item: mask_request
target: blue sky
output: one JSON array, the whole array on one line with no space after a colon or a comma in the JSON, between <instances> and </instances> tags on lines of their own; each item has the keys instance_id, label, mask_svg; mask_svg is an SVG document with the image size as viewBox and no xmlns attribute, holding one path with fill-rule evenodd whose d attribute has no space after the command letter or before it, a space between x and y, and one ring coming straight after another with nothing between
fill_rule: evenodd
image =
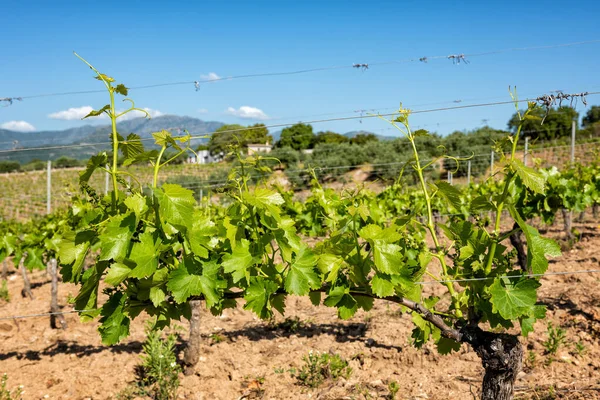
<instances>
[{"instance_id":1,"label":"blue sky","mask_svg":"<svg viewBox=\"0 0 600 400\"><path fill-rule=\"evenodd\" d=\"M57 92L103 89L84 65L71 54L75 50L99 69L129 86L204 79L215 74L220 77L395 60L440 55L476 53L509 48L539 46L600 39L600 1L555 2L551 1L510 2L386 1L126 1L5 1L0 2L0 22L4 32L0 37L0 97L15 97ZM367 71L350 68L294 75L229 80L202 85L196 92L192 84L131 91L138 107L147 108L155 114L176 114L229 123L255 123L276 124L306 120L357 115L354 110L373 109L388 111L402 102L409 108L422 109L451 105L453 100L462 100L461 104L508 100L508 85L516 85L521 98L560 89L567 93L600 90L600 42L570 47L513 52L469 58L470 63L455 65L447 59L371 66ZM75 118L89 107L100 107L107 102L105 93L27 99L0 109L0 126L53 130L86 124ZM481 126L485 119L493 127L504 128L514 108L510 105L414 115L412 123L443 134ZM363 129L386 135L394 135L383 122L373 119L314 124L315 129L342 132ZM600 104L600 96L590 96L587 103Z\"/></svg>"}]
</instances>

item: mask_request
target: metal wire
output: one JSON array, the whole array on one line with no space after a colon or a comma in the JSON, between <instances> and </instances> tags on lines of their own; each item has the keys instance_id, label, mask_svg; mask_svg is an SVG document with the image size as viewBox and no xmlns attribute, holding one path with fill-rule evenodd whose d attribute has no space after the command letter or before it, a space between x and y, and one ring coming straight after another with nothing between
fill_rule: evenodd
<instances>
[{"instance_id":1,"label":"metal wire","mask_svg":"<svg viewBox=\"0 0 600 400\"><path fill-rule=\"evenodd\" d=\"M541 274L511 275L507 275L492 277L472 278L448 280L430 281L414 282L415 284L422 285L440 283L448 283L467 282L489 280L500 278L501 279L512 279L526 277L539 277L563 275L569 275L589 273L600 273L600 269L595 269L591 270L566 271L560 272L552 272ZM45 317L55 315L62 315L66 314L91 312L96 310L70 310L72 311L67 311L48 313L43 313L22 315L8 316L0 317L0 321L5 320L21 319L41 317Z\"/></svg>"},{"instance_id":2,"label":"metal wire","mask_svg":"<svg viewBox=\"0 0 600 400\"><path fill-rule=\"evenodd\" d=\"M244 74L210 79L181 81L133 86L128 89L133 90L138 90L170 86L193 85L197 90L201 84L229 80L263 77L292 75L324 71L342 69L356 69L358 65L362 71L366 70L371 66L416 62L420 62L439 59L449 59L458 64L461 60L468 64L467 57L477 57L511 52L530 51L535 50L568 47L589 44L599 43L600 39L551 45L515 48L511 48L468 54L456 54L418 57L369 63L358 63L302 69L298 70L248 74ZM47 97L84 94L99 93L105 92L105 90L87 90L84 91L58 92L25 96L17 96L0 98L0 101L6 101L12 104L12 100L18 100Z\"/></svg>"},{"instance_id":3,"label":"metal wire","mask_svg":"<svg viewBox=\"0 0 600 400\"><path fill-rule=\"evenodd\" d=\"M480 107L486 107L526 102L535 101L537 98L531 98L527 99L485 103L448 107L411 111L411 114L418 114ZM90 143L73 145L55 146L35 147L18 149L4 150L0 150L0 154L5 154L18 152L63 149L108 145L112 144L112 142L99 142L97 143ZM276 124L257 127L250 127L210 132L195 136L190 136L188 140L200 139L204 139L215 133L232 133L246 131L256 129L273 128L286 127L294 124L286 123L281 124ZM297 123L312 124L339 121L355 120L365 118L374 118L395 116L398 113L387 113L374 115L372 114L361 116L353 116L334 118L306 121ZM138 140L144 142L154 140L154 138L142 138ZM588 92L588 96L600 94L600 90L596 92ZM184 138L187 136L180 136L174 138Z\"/></svg>"}]
</instances>

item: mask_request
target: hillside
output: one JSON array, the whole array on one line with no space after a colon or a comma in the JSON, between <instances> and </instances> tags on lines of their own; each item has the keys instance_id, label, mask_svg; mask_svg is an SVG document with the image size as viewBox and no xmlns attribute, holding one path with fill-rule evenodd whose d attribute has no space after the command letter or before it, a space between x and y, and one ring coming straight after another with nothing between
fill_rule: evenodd
<instances>
[{"instance_id":1,"label":"hillside","mask_svg":"<svg viewBox=\"0 0 600 400\"><path fill-rule=\"evenodd\" d=\"M107 148L106 144L109 140L110 125L89 125L57 131L17 132L0 128L0 150L7 150L15 148L28 148L85 144L87 146L74 148L25 151L5 154L2 159L16 160L24 164L33 159L55 159L62 156L66 156L81 159L85 159L101 150ZM195 136L211 132L223 125L223 123L214 121L204 121L193 117L169 115L165 115L150 119L138 118L118 123L117 128L120 133L125 136L133 131L143 138L151 138L151 133L162 130L168 130L175 134L181 133L185 130ZM198 144L205 140L198 139L192 142Z\"/></svg>"}]
</instances>

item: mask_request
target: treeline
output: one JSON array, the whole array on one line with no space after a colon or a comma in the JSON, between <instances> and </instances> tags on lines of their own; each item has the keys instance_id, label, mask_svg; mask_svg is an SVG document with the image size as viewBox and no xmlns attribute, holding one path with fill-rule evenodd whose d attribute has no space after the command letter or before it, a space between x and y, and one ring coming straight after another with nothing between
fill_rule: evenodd
<instances>
[{"instance_id":1,"label":"treeline","mask_svg":"<svg viewBox=\"0 0 600 400\"><path fill-rule=\"evenodd\" d=\"M22 164L17 161L0 161L0 173L22 172L43 170L47 168L47 161L35 159L25 164ZM64 157L64 156L52 161L52 168L69 168L85 166L87 161L84 161L69 157Z\"/></svg>"}]
</instances>

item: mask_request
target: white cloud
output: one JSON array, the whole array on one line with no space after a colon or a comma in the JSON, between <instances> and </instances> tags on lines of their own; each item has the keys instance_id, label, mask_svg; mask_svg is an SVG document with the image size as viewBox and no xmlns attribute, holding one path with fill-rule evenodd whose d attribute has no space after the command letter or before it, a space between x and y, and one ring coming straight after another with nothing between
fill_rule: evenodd
<instances>
[{"instance_id":1,"label":"white cloud","mask_svg":"<svg viewBox=\"0 0 600 400\"><path fill-rule=\"evenodd\" d=\"M228 107L226 111L227 114L236 116L243 119L264 120L270 119L267 115L261 110L257 108L248 106L241 106L238 110L232 107Z\"/></svg>"},{"instance_id":2,"label":"white cloud","mask_svg":"<svg viewBox=\"0 0 600 400\"><path fill-rule=\"evenodd\" d=\"M70 108L67 110L60 111L52 113L47 116L52 119L67 120L79 120L89 114L94 109L90 106L84 106L75 108Z\"/></svg>"},{"instance_id":3,"label":"white cloud","mask_svg":"<svg viewBox=\"0 0 600 400\"><path fill-rule=\"evenodd\" d=\"M29 123L25 121L10 121L0 125L0 128L19 132L31 132L37 130L34 126Z\"/></svg>"},{"instance_id":4,"label":"white cloud","mask_svg":"<svg viewBox=\"0 0 600 400\"><path fill-rule=\"evenodd\" d=\"M200 109L199 108L197 112L201 114L205 114L209 112L207 109L203 108Z\"/></svg>"},{"instance_id":5,"label":"white cloud","mask_svg":"<svg viewBox=\"0 0 600 400\"><path fill-rule=\"evenodd\" d=\"M59 111L48 115L49 118L63 120L80 120L94 110L91 106L83 106L81 107L70 108L67 110ZM130 120L136 118L143 117L147 114L137 110L128 113L118 119L119 121ZM150 108L143 108L152 117L156 117L164 115L164 113ZM99 120L106 120L109 118L104 113L99 116L94 117L90 117L90 119ZM117 113L124 111L125 110L117 110Z\"/></svg>"},{"instance_id":6,"label":"white cloud","mask_svg":"<svg viewBox=\"0 0 600 400\"><path fill-rule=\"evenodd\" d=\"M219 75L213 72L211 72L205 75L201 75L201 78L204 80L212 80L214 81L223 79L219 76Z\"/></svg>"}]
</instances>

